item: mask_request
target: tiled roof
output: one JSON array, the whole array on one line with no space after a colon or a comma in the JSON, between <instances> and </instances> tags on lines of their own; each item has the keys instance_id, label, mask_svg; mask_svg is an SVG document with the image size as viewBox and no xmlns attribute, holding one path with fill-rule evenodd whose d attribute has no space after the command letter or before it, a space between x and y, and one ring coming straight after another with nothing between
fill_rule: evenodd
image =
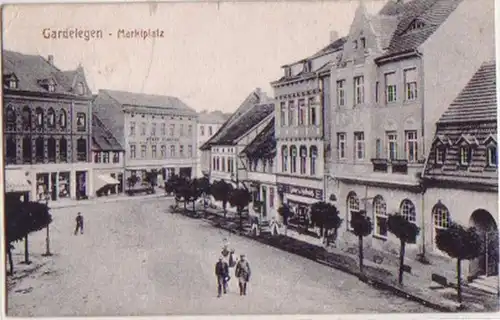
<instances>
[{"instance_id":1,"label":"tiled roof","mask_svg":"<svg viewBox=\"0 0 500 320\"><path fill-rule=\"evenodd\" d=\"M378 13L380 15L394 16L397 15L404 13L404 5L405 1L399 0L391 0L386 3Z\"/></svg>"},{"instance_id":2,"label":"tiled roof","mask_svg":"<svg viewBox=\"0 0 500 320\"><path fill-rule=\"evenodd\" d=\"M483 63L479 69L454 101L441 117L439 121L441 123L462 121L466 122L475 121L486 121L495 120L497 116L496 77L496 63L494 61Z\"/></svg>"},{"instance_id":3,"label":"tiled roof","mask_svg":"<svg viewBox=\"0 0 500 320\"><path fill-rule=\"evenodd\" d=\"M427 40L450 15L458 6L464 0L414 0L407 2L398 5L396 11L399 12L400 21L392 38L387 53L382 57L386 57L417 49L423 43ZM407 30L415 20L423 23L423 27L412 30ZM388 8L384 11L390 11Z\"/></svg>"},{"instance_id":4,"label":"tiled roof","mask_svg":"<svg viewBox=\"0 0 500 320\"><path fill-rule=\"evenodd\" d=\"M100 92L104 92L112 98L122 105L126 105L144 107L160 108L165 109L175 110L176 113L182 112L187 115L193 115L193 116L197 114L195 110L187 105L177 97L157 95L151 94L135 93L122 91L110 90L99 90Z\"/></svg>"},{"instance_id":5,"label":"tiled roof","mask_svg":"<svg viewBox=\"0 0 500 320\"><path fill-rule=\"evenodd\" d=\"M70 71L61 71L44 58L38 55L30 55L6 50L2 50L3 70L3 76L14 74L18 80L18 88L13 90L29 91L32 92L49 93L48 89L41 85L40 82L54 80L56 84L54 93L65 94L76 96L76 93L72 91L74 79L80 72L83 76L83 69L79 69Z\"/></svg>"},{"instance_id":6,"label":"tiled roof","mask_svg":"<svg viewBox=\"0 0 500 320\"><path fill-rule=\"evenodd\" d=\"M332 42L311 56L305 59L308 59L306 60L317 58L315 57L323 56L323 55L338 51L342 49L344 45L347 40L347 37L342 37Z\"/></svg>"},{"instance_id":7,"label":"tiled roof","mask_svg":"<svg viewBox=\"0 0 500 320\"><path fill-rule=\"evenodd\" d=\"M115 137L106 129L104 125L95 113L92 116L92 140L93 144L92 149L100 151L123 151L123 148Z\"/></svg>"},{"instance_id":8,"label":"tiled roof","mask_svg":"<svg viewBox=\"0 0 500 320\"><path fill-rule=\"evenodd\" d=\"M387 49L389 47L391 40L398 25L399 21L398 16L382 15L373 15L369 17L370 23L376 36L376 40L380 49L383 50Z\"/></svg>"},{"instance_id":9,"label":"tiled roof","mask_svg":"<svg viewBox=\"0 0 500 320\"><path fill-rule=\"evenodd\" d=\"M250 144L248 144L242 152L244 154L251 158L262 158L275 157L276 153L275 124L274 117L270 122L256 137Z\"/></svg>"}]
</instances>

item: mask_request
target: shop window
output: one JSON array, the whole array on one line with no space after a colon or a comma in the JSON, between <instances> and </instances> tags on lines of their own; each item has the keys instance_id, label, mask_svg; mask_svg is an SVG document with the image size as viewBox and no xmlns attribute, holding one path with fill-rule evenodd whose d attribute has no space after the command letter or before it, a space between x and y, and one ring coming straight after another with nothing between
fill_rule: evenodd
<instances>
[{"instance_id":1,"label":"shop window","mask_svg":"<svg viewBox=\"0 0 500 320\"><path fill-rule=\"evenodd\" d=\"M68 172L62 172L60 173L59 174L59 198L69 198L70 196L70 173Z\"/></svg>"},{"instance_id":2,"label":"shop window","mask_svg":"<svg viewBox=\"0 0 500 320\"><path fill-rule=\"evenodd\" d=\"M59 144L59 158L61 162L67 162L68 160L68 154L67 141L64 137L60 139Z\"/></svg>"},{"instance_id":3,"label":"shop window","mask_svg":"<svg viewBox=\"0 0 500 320\"><path fill-rule=\"evenodd\" d=\"M77 141L77 161L83 161L81 162L87 161L87 140L84 138L79 138Z\"/></svg>"},{"instance_id":4,"label":"shop window","mask_svg":"<svg viewBox=\"0 0 500 320\"><path fill-rule=\"evenodd\" d=\"M47 146L48 160L50 162L55 162L56 160L56 142L54 138L49 138L47 142Z\"/></svg>"},{"instance_id":5,"label":"shop window","mask_svg":"<svg viewBox=\"0 0 500 320\"><path fill-rule=\"evenodd\" d=\"M42 137L38 137L35 141L35 162L38 163L43 163L44 159L44 140Z\"/></svg>"}]
</instances>

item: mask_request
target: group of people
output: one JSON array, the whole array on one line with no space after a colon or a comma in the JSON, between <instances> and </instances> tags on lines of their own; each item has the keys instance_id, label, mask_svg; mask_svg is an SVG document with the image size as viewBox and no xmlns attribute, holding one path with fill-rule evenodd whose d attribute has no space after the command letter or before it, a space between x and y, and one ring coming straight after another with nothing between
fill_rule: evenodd
<instances>
[{"instance_id":1,"label":"group of people","mask_svg":"<svg viewBox=\"0 0 500 320\"><path fill-rule=\"evenodd\" d=\"M230 279L230 274L229 269L235 267L235 276L238 281L240 296L246 295L247 291L247 285L250 279L251 272L249 263L246 259L245 255L241 254L239 259L235 262L234 254L234 250L229 251L227 243L223 247L221 254L218 261L215 266L215 273L217 280L218 293L218 297L221 297L222 292L226 295L228 288L228 283Z\"/></svg>"}]
</instances>

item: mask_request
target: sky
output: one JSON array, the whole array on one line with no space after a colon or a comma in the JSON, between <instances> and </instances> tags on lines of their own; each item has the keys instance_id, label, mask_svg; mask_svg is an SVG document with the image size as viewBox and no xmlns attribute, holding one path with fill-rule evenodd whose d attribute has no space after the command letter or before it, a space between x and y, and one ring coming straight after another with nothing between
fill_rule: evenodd
<instances>
[{"instance_id":1,"label":"sky","mask_svg":"<svg viewBox=\"0 0 500 320\"><path fill-rule=\"evenodd\" d=\"M3 33L4 49L45 56L53 55L55 65L62 70L75 69L79 63L83 66L90 89L95 93L100 89L107 89L175 96L197 110L220 110L224 112L233 112L251 91L258 87L273 97L273 93L269 83L281 77L283 73L281 66L311 55L329 43L331 31L336 31L341 36L346 36L360 0L340 0L335 1L228 2L168 3L149 4L143 3L7 5L3 11ZM86 30L102 30L103 38L86 41L82 39L44 39L43 29L60 30L75 28ZM134 39L117 38L119 29L131 30L138 29L163 30L164 38ZM387 0L363 1L369 12L376 13Z\"/></svg>"}]
</instances>

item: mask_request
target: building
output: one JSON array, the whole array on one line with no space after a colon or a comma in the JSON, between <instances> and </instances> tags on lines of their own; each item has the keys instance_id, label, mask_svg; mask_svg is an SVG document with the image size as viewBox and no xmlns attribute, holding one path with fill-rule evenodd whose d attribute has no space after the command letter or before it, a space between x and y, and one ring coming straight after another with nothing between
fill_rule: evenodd
<instances>
[{"instance_id":1,"label":"building","mask_svg":"<svg viewBox=\"0 0 500 320\"><path fill-rule=\"evenodd\" d=\"M332 99L331 114L333 124L332 141L336 141L331 160L331 181L327 185L329 193L333 194L344 221L339 234L347 243L358 242L350 231L350 222L352 215L365 209L374 224L372 237L368 237L366 244L378 249L396 252L400 242L388 232L387 221L388 214L398 213L422 228L429 214L425 210L421 174L434 136L435 122L453 100L483 61L494 55L493 1L481 1L480 7L477 1L461 0L413 0L399 3L391 2L376 15L369 15L361 2L356 12L343 52L342 58L331 70ZM420 234L415 245L407 246L408 258L424 255L424 235Z\"/></svg>"},{"instance_id":2,"label":"building","mask_svg":"<svg viewBox=\"0 0 500 320\"><path fill-rule=\"evenodd\" d=\"M197 146L201 146L213 136L219 129L226 120L227 120L228 116L219 111L207 112L208 111L203 111L198 114L197 142ZM210 172L208 167L202 168L201 158L202 156L202 151L199 149L197 149L196 176L197 177L203 177L203 171L206 173Z\"/></svg>"},{"instance_id":3,"label":"building","mask_svg":"<svg viewBox=\"0 0 500 320\"><path fill-rule=\"evenodd\" d=\"M441 272L451 280L456 274L456 264L437 248L435 241L436 230L447 228L451 220L466 227L475 226L484 240L486 249L480 257L468 263L464 263L464 278L474 279L479 276L496 277L495 283L498 283L499 246L498 241L498 182L497 131L496 64L492 61L483 64L458 96L439 119L423 177L427 188L424 198L425 226L423 231L425 236L425 245L427 256L432 262L443 260L449 263L440 263Z\"/></svg>"},{"instance_id":4,"label":"building","mask_svg":"<svg viewBox=\"0 0 500 320\"><path fill-rule=\"evenodd\" d=\"M345 39L337 36L336 32L332 32L330 36L330 43L326 47L309 57L288 65L283 66L284 76L280 79L271 83L274 89L277 106L275 113L275 134L279 160L277 164L276 176L278 192L282 203L288 204L296 216L308 216L310 205L320 201L325 201L324 186L324 159L330 148L330 135L326 134L330 129L330 123L328 109L330 96L329 83L329 67L340 58Z\"/></svg>"},{"instance_id":5,"label":"building","mask_svg":"<svg viewBox=\"0 0 500 320\"><path fill-rule=\"evenodd\" d=\"M92 149L93 171L94 191L97 196L122 193L124 189L123 179L124 175L124 149L117 140L104 125L97 115L92 114Z\"/></svg>"},{"instance_id":6,"label":"building","mask_svg":"<svg viewBox=\"0 0 500 320\"><path fill-rule=\"evenodd\" d=\"M36 55L28 55L3 49L3 72L4 138L6 169L6 181L25 179L30 182L31 199L39 199L48 193L53 201L62 198L85 198L92 194L92 166L90 157L92 122L92 95L87 84L83 68L79 65L76 70L62 71L55 66L53 56L43 57ZM25 181L17 184L25 186Z\"/></svg>"},{"instance_id":7,"label":"building","mask_svg":"<svg viewBox=\"0 0 500 320\"><path fill-rule=\"evenodd\" d=\"M259 221L269 221L276 217L279 203L279 199L277 191L276 177L275 173L276 167L276 150L275 127L275 122L273 118L260 133L245 147L241 153L241 157L244 163L246 163L247 173L246 184L253 186L252 191L253 193L252 198L253 202L249 209L251 215L259 217Z\"/></svg>"},{"instance_id":8,"label":"building","mask_svg":"<svg viewBox=\"0 0 500 320\"><path fill-rule=\"evenodd\" d=\"M173 174L179 174L189 177L193 176L196 165L197 113L178 98L174 97L109 90L100 90L95 100L95 112L103 124L125 149L124 165L125 169L124 180L134 175L143 181L146 177L146 172L158 172L158 185L162 186L164 181Z\"/></svg>"}]
</instances>

